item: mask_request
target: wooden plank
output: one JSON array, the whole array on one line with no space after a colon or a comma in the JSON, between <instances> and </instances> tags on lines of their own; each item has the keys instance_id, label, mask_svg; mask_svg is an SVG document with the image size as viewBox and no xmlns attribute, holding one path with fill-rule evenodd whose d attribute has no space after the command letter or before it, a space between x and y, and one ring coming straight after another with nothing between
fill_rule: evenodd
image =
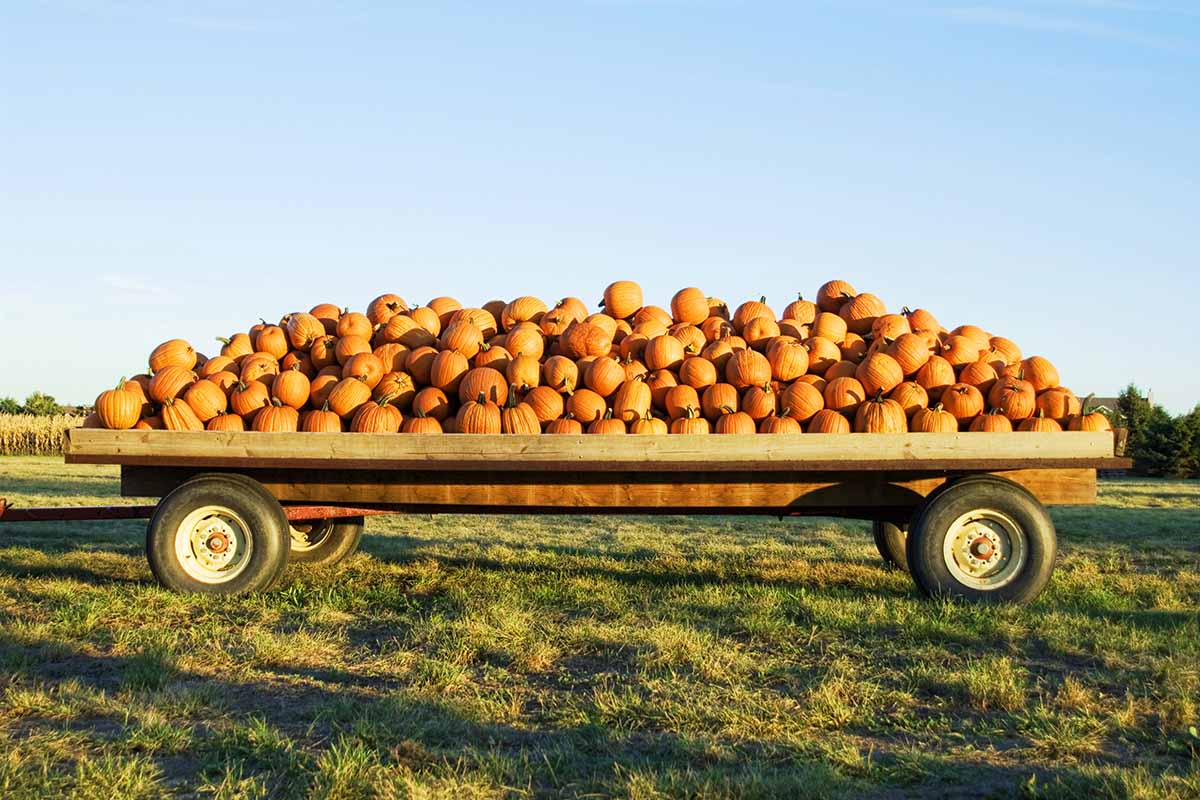
<instances>
[{"instance_id":1,"label":"wooden plank","mask_svg":"<svg viewBox=\"0 0 1200 800\"><path fill-rule=\"evenodd\" d=\"M284 502L394 506L408 510L485 512L495 510L554 511L558 513L585 512L600 509L634 512L725 513L739 508L744 513L784 514L822 509L913 508L948 475L928 472L890 473L837 472L796 475L747 472L700 472L681 479L677 474L657 472L404 472L340 470L313 471L260 469L238 471L262 482L277 497ZM1029 488L1045 505L1095 503L1096 479L1093 469L1031 469L999 473ZM129 496L162 496L198 470L186 468L126 467L122 468L122 493Z\"/></svg>"},{"instance_id":2,"label":"wooden plank","mask_svg":"<svg viewBox=\"0 0 1200 800\"><path fill-rule=\"evenodd\" d=\"M1114 455L1111 433L1047 433L849 434L781 436L557 436L317 434L301 433L122 431L76 429L69 432L67 463L105 463L148 466L187 466L217 468L259 468L270 467L371 470L525 471L558 470L625 471L651 468L657 471L755 471L908 470L917 466L930 470L983 470L1058 467L1096 467Z\"/></svg>"}]
</instances>

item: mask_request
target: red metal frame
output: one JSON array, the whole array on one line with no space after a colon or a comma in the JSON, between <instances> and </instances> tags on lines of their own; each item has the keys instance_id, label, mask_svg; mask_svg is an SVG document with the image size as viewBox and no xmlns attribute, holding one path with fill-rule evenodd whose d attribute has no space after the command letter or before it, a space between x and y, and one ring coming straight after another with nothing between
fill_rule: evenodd
<instances>
[{"instance_id":1,"label":"red metal frame","mask_svg":"<svg viewBox=\"0 0 1200 800\"><path fill-rule=\"evenodd\" d=\"M17 508L0 497L0 522L47 522L146 519L152 517L155 505L76 506ZM290 521L303 521L323 519L334 519L395 513L386 509L323 505L284 506L285 513Z\"/></svg>"}]
</instances>

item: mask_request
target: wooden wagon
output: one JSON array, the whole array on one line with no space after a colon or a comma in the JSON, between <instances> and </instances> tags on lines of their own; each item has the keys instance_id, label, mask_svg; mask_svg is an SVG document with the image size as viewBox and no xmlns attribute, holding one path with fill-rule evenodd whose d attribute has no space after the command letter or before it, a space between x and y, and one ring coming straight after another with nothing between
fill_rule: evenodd
<instances>
[{"instance_id":1,"label":"wooden wagon","mask_svg":"<svg viewBox=\"0 0 1200 800\"><path fill-rule=\"evenodd\" d=\"M153 573L173 590L233 594L269 589L290 560L335 563L356 549L368 514L405 512L816 515L871 520L880 555L892 565L909 570L922 593L975 600L1026 603L1037 597L1051 577L1057 536L1045 506L1095 503L1098 469L1127 468L1111 432L756 436L532 436L170 432L75 429L68 434L66 462L121 465L121 495L162 498L156 506L89 510L0 508L0 519L46 519L150 516L145 547Z\"/></svg>"}]
</instances>

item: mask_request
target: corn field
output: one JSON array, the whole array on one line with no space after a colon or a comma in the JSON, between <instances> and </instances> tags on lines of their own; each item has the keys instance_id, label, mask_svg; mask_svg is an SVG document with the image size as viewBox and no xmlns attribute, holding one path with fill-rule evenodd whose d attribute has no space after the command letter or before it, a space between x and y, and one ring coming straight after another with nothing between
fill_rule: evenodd
<instances>
[{"instance_id":1,"label":"corn field","mask_svg":"<svg viewBox=\"0 0 1200 800\"><path fill-rule=\"evenodd\" d=\"M63 435L66 430L80 426L84 420L84 416L64 415L42 416L0 414L0 455L56 455L61 453L63 448Z\"/></svg>"}]
</instances>

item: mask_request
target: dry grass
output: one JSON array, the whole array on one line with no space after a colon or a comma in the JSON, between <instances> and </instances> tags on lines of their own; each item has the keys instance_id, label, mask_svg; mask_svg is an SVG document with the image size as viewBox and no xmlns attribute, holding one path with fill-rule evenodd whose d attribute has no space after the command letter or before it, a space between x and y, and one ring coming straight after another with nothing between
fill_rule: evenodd
<instances>
[{"instance_id":1,"label":"dry grass","mask_svg":"<svg viewBox=\"0 0 1200 800\"><path fill-rule=\"evenodd\" d=\"M55 455L62 452L63 444L63 434L69 429L80 426L83 422L84 417L69 415L39 416L23 414L16 415L0 414L0 456L31 455Z\"/></svg>"},{"instance_id":2,"label":"dry grass","mask_svg":"<svg viewBox=\"0 0 1200 800\"><path fill-rule=\"evenodd\" d=\"M1062 543L1059 567L1047 594L1031 609L985 608L921 600L905 575L883 569L861 522L744 518L418 515L371 518L362 552L332 570L291 568L277 593L229 600L176 596L153 585L142 554L141 523L0 525L0 796L247 798L539 797L1200 798L1200 648L1200 486L1196 482L1115 481L1102 484L1099 506L1052 510ZM55 458L0 459L0 492L25 505L116 502L116 469L63 464Z\"/></svg>"}]
</instances>

